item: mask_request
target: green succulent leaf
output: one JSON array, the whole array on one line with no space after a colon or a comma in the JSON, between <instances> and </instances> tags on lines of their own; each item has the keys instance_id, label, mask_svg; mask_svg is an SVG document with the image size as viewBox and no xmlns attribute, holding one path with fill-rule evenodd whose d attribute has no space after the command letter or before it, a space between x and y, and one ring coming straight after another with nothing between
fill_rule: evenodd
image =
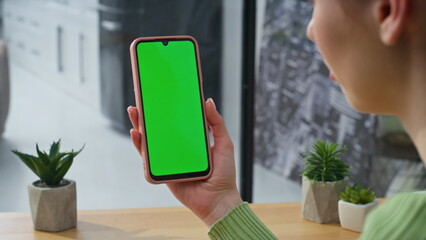
<instances>
[{"instance_id":1,"label":"green succulent leaf","mask_svg":"<svg viewBox=\"0 0 426 240\"><path fill-rule=\"evenodd\" d=\"M66 159L69 157L73 158L77 156L84 148L84 146L78 151L76 152L72 151L65 154L69 156L59 159L58 163L56 165L56 171L57 171L65 164L70 160Z\"/></svg>"},{"instance_id":2,"label":"green succulent leaf","mask_svg":"<svg viewBox=\"0 0 426 240\"><path fill-rule=\"evenodd\" d=\"M341 199L345 201L349 202L349 194L347 194L344 190L342 193L341 191L340 198Z\"/></svg>"},{"instance_id":3,"label":"green succulent leaf","mask_svg":"<svg viewBox=\"0 0 426 240\"><path fill-rule=\"evenodd\" d=\"M48 167L44 165L42 161L40 159L36 159L34 162L35 167L38 174L38 175L42 181L49 185L48 183L51 182L52 177L53 179L53 174L49 169Z\"/></svg>"},{"instance_id":4,"label":"green succulent leaf","mask_svg":"<svg viewBox=\"0 0 426 240\"><path fill-rule=\"evenodd\" d=\"M19 159L28 167L37 175L38 175L38 173L35 167L34 162L36 158L35 156L27 154L22 153L16 150L12 150L13 153L18 156Z\"/></svg>"},{"instance_id":5,"label":"green succulent leaf","mask_svg":"<svg viewBox=\"0 0 426 240\"><path fill-rule=\"evenodd\" d=\"M329 181L338 181L342 180L349 175L349 165L344 162L341 158L343 154L347 149L339 144L337 143L328 143L323 141L317 140L313 146L311 151L308 151L305 155L304 162L305 160L305 166L304 171L301 175L308 177L310 180L326 182Z\"/></svg>"},{"instance_id":6,"label":"green succulent leaf","mask_svg":"<svg viewBox=\"0 0 426 240\"><path fill-rule=\"evenodd\" d=\"M351 193L351 189L353 189L349 186L346 186L345 191L343 192L347 193L345 194L349 196Z\"/></svg>"},{"instance_id":7,"label":"green succulent leaf","mask_svg":"<svg viewBox=\"0 0 426 240\"><path fill-rule=\"evenodd\" d=\"M82 148L79 150L75 152L74 151L70 152L74 155L72 156L75 157L85 148L85 143Z\"/></svg>"},{"instance_id":8,"label":"green succulent leaf","mask_svg":"<svg viewBox=\"0 0 426 240\"><path fill-rule=\"evenodd\" d=\"M50 150L48 155L45 151L40 150L37 143L36 146L37 156L22 153L16 150L11 151L38 176L40 177L40 180L48 185L58 185L68 171L72 164L75 157L84 149L85 145L77 152L72 151L70 152L60 152L61 141L59 140L51 144Z\"/></svg>"},{"instance_id":9,"label":"green succulent leaf","mask_svg":"<svg viewBox=\"0 0 426 240\"><path fill-rule=\"evenodd\" d=\"M58 165L58 167L56 173L56 174L52 180L52 185L58 185L68 171L71 166L73 162L73 155L69 154L60 161L62 165Z\"/></svg>"},{"instance_id":10,"label":"green succulent leaf","mask_svg":"<svg viewBox=\"0 0 426 240\"><path fill-rule=\"evenodd\" d=\"M42 163L46 166L48 166L50 161L49 157L46 153L39 150L38 144L36 144L36 148L38 156Z\"/></svg>"},{"instance_id":11,"label":"green succulent leaf","mask_svg":"<svg viewBox=\"0 0 426 240\"><path fill-rule=\"evenodd\" d=\"M57 153L55 157L54 158L50 158L50 162L48 166L50 170L50 171L55 172L59 161L67 155L70 153L65 152L63 153Z\"/></svg>"},{"instance_id":12,"label":"green succulent leaf","mask_svg":"<svg viewBox=\"0 0 426 240\"><path fill-rule=\"evenodd\" d=\"M372 188L365 188L361 185L356 184L358 185L351 186L347 186L344 191L343 190L340 194L340 199L344 201L349 202L356 204L366 204L372 202L376 199L375 193L370 189Z\"/></svg>"},{"instance_id":13,"label":"green succulent leaf","mask_svg":"<svg viewBox=\"0 0 426 240\"><path fill-rule=\"evenodd\" d=\"M51 146L49 154L49 158L52 159L56 158L57 154L58 155L61 144L61 140L60 139L56 142L53 142Z\"/></svg>"},{"instance_id":14,"label":"green succulent leaf","mask_svg":"<svg viewBox=\"0 0 426 240\"><path fill-rule=\"evenodd\" d=\"M354 190L352 190L350 196L350 202L357 203L360 201L360 197L358 192Z\"/></svg>"}]
</instances>

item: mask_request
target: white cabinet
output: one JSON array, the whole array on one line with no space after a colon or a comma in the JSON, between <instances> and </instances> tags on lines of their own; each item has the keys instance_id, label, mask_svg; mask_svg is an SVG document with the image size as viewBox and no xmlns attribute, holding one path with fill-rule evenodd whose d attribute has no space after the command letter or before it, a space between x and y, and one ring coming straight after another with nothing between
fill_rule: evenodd
<instances>
[{"instance_id":1,"label":"white cabinet","mask_svg":"<svg viewBox=\"0 0 426 240\"><path fill-rule=\"evenodd\" d=\"M50 82L66 93L78 98L97 109L100 109L99 52L99 17L96 0L31 0L5 0L3 4L4 28L4 35L9 47L10 57L13 63L18 64L25 69L36 75L41 79Z\"/></svg>"}]
</instances>

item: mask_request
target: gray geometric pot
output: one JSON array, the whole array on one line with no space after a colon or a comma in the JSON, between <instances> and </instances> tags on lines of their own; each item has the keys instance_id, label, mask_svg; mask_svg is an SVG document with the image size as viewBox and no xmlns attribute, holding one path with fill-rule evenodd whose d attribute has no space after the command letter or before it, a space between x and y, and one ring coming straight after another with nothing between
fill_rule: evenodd
<instances>
[{"instance_id":1,"label":"gray geometric pot","mask_svg":"<svg viewBox=\"0 0 426 240\"><path fill-rule=\"evenodd\" d=\"M307 177L303 176L302 183L302 215L305 219L319 223L339 223L338 204L340 194L345 188L348 184L348 180L347 178L343 180L335 182L324 182L310 181Z\"/></svg>"},{"instance_id":2,"label":"gray geometric pot","mask_svg":"<svg viewBox=\"0 0 426 240\"><path fill-rule=\"evenodd\" d=\"M37 187L36 184L40 181L37 181L28 186L28 190L33 221L35 229L43 231L56 232L63 231L75 227L77 223L76 189L75 181L63 179L69 183L63 186L55 187Z\"/></svg>"}]
</instances>

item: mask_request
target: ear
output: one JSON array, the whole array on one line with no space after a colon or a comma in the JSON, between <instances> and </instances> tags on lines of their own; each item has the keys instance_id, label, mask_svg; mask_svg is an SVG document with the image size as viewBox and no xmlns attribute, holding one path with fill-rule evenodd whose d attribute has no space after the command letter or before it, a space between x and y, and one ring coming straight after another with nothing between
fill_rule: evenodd
<instances>
[{"instance_id":1,"label":"ear","mask_svg":"<svg viewBox=\"0 0 426 240\"><path fill-rule=\"evenodd\" d=\"M389 46L396 44L400 38L405 26L407 19L409 15L411 0L379 0L376 9L376 16L378 16L378 20L380 25L380 35L383 43Z\"/></svg>"}]
</instances>

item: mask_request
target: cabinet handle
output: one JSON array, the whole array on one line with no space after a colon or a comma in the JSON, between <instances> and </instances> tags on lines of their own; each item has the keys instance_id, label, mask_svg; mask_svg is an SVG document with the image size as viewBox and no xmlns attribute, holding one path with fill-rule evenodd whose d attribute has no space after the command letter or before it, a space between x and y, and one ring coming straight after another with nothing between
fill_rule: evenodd
<instances>
[{"instance_id":1,"label":"cabinet handle","mask_svg":"<svg viewBox=\"0 0 426 240\"><path fill-rule=\"evenodd\" d=\"M60 26L58 26L57 29L57 67L59 72L63 72L64 71L63 58L63 28Z\"/></svg>"},{"instance_id":2,"label":"cabinet handle","mask_svg":"<svg viewBox=\"0 0 426 240\"><path fill-rule=\"evenodd\" d=\"M86 80L85 77L85 59L84 55L85 41L85 37L83 33L80 33L79 38L79 64L80 82L82 84L84 84Z\"/></svg>"}]
</instances>

